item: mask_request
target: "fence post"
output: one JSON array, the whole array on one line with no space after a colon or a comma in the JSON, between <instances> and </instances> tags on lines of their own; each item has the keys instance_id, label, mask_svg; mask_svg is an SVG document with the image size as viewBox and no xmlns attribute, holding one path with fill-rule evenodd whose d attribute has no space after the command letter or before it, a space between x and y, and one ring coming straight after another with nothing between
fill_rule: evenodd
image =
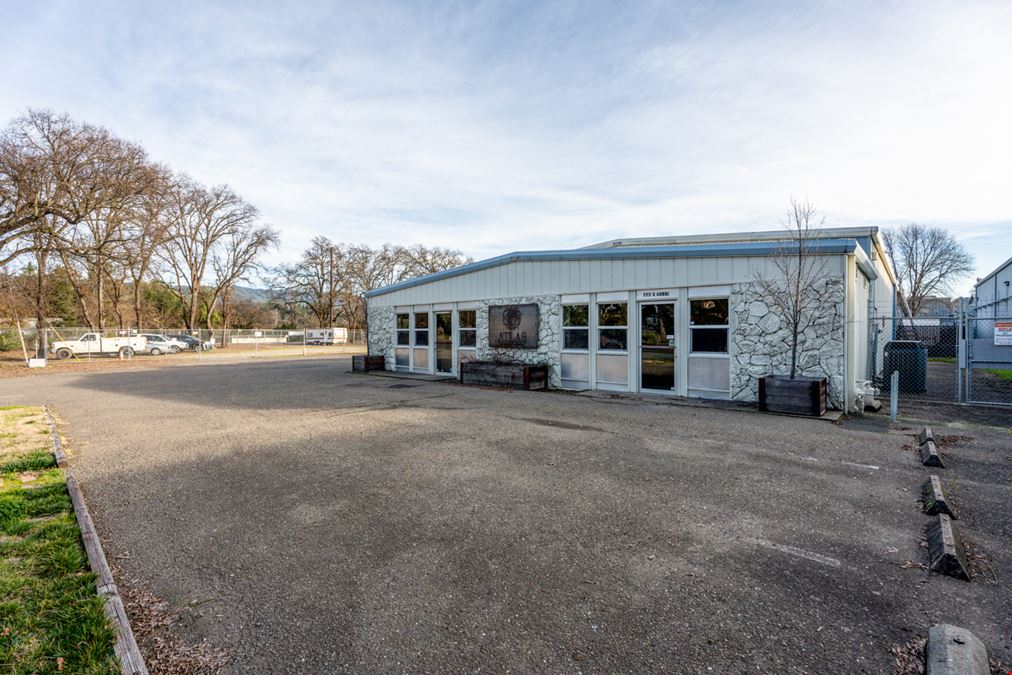
<instances>
[{"instance_id":1,"label":"fence post","mask_svg":"<svg viewBox=\"0 0 1012 675\"><path fill-rule=\"evenodd\" d=\"M899 378L899 371L893 371L891 376L890 397L890 412L891 420L894 421L897 419L898 398Z\"/></svg>"},{"instance_id":2,"label":"fence post","mask_svg":"<svg viewBox=\"0 0 1012 675\"><path fill-rule=\"evenodd\" d=\"M957 325L957 366L956 370L957 388L957 400L960 402L965 402L963 386L963 379L965 375L965 338L966 334L965 329L965 316L963 312L962 298L960 299L959 314Z\"/></svg>"},{"instance_id":3,"label":"fence post","mask_svg":"<svg viewBox=\"0 0 1012 675\"><path fill-rule=\"evenodd\" d=\"M307 336L308 330L304 329L303 334L302 355L305 356L307 355Z\"/></svg>"}]
</instances>

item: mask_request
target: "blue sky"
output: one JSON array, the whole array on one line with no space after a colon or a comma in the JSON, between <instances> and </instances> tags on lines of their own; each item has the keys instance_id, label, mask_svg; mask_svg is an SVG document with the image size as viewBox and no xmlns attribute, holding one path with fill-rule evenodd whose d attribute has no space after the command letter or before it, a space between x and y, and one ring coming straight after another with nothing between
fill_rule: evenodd
<instances>
[{"instance_id":1,"label":"blue sky","mask_svg":"<svg viewBox=\"0 0 1012 675\"><path fill-rule=\"evenodd\" d=\"M207 183L230 183L282 231L283 247L274 258L294 258L315 233L358 243L422 243L456 247L478 258L520 249L571 247L618 237L778 228L790 197L807 197L825 213L828 225L890 225L912 221L942 225L955 231L977 257L981 276L1012 254L1012 2L891 3L459 2L264 3L0 2L0 21L6 28L0 56L6 65L0 104L0 119L8 120L29 107L47 107L106 127L145 146L154 158Z\"/></svg>"}]
</instances>

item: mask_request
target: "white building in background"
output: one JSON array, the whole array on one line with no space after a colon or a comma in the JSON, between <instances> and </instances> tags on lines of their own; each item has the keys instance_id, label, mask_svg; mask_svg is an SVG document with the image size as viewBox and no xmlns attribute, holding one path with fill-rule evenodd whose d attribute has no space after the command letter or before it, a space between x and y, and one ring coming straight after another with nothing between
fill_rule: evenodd
<instances>
[{"instance_id":1,"label":"white building in background","mask_svg":"<svg viewBox=\"0 0 1012 675\"><path fill-rule=\"evenodd\" d=\"M978 280L975 286L973 301L974 315L978 318L987 318L1012 319L1012 257L1003 264L986 276Z\"/></svg>"},{"instance_id":2,"label":"white building in background","mask_svg":"<svg viewBox=\"0 0 1012 675\"><path fill-rule=\"evenodd\" d=\"M653 393L706 398L755 401L758 376L786 372L789 355L789 335L756 282L759 275L776 276L773 255L790 245L787 231L615 240L580 249L512 253L367 292L370 354L385 355L387 370L457 376L460 361L489 358L504 346L510 358L549 366L552 387ZM855 383L869 378L869 318L895 315L895 283L877 228L834 228L822 230L812 249L825 258L818 323L803 335L800 364L804 375L828 377L831 406L847 409L853 404Z\"/></svg>"}]
</instances>

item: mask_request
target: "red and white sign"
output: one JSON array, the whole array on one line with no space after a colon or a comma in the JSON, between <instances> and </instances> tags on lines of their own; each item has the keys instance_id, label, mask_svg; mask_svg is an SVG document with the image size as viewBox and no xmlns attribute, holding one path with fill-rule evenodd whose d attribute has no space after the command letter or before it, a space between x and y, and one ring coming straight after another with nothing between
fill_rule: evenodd
<instances>
[{"instance_id":1,"label":"red and white sign","mask_svg":"<svg viewBox=\"0 0 1012 675\"><path fill-rule=\"evenodd\" d=\"M994 344L1002 346L1012 346L1012 321L996 321L994 324Z\"/></svg>"}]
</instances>

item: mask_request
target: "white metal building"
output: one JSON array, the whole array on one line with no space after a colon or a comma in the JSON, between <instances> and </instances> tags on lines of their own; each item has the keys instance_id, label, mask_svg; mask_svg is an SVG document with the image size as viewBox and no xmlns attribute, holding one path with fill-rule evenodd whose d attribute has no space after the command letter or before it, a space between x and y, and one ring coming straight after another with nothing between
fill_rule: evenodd
<instances>
[{"instance_id":1,"label":"white metal building","mask_svg":"<svg viewBox=\"0 0 1012 675\"><path fill-rule=\"evenodd\" d=\"M785 248L789 234L781 231L618 240L579 249L512 253L367 292L370 354L385 355L388 370L456 376L461 360L490 358L503 328L494 322L500 321L504 307L536 326L537 338L509 351L510 358L549 365L552 387L658 393L720 399L755 400L758 376L786 370L790 337L757 283L758 275L776 276L771 256ZM803 336L800 363L803 374L829 377L829 400L834 407L850 408L856 382L869 378L869 316L895 314L895 282L876 227L823 229L813 249L827 260L820 286L819 322Z\"/></svg>"},{"instance_id":2,"label":"white metal building","mask_svg":"<svg viewBox=\"0 0 1012 675\"><path fill-rule=\"evenodd\" d=\"M978 318L1012 318L1012 257L1003 264L986 276L977 281L973 296L974 315Z\"/></svg>"}]
</instances>

